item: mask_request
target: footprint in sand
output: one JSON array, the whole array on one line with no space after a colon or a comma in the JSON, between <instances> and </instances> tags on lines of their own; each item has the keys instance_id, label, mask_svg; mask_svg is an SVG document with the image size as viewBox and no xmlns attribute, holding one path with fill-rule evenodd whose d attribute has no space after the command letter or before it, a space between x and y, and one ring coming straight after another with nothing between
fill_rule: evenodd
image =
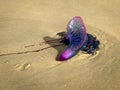
<instances>
[{"instance_id":1,"label":"footprint in sand","mask_svg":"<svg viewBox=\"0 0 120 90\"><path fill-rule=\"evenodd\" d=\"M31 64L27 63L23 64L16 64L15 66L16 70L21 71L23 71L29 69L31 66Z\"/></svg>"}]
</instances>

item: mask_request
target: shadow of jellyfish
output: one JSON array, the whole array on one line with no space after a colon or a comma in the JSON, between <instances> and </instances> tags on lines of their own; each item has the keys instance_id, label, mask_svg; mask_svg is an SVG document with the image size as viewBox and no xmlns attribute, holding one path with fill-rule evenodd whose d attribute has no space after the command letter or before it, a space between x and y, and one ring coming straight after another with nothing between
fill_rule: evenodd
<instances>
[{"instance_id":1,"label":"shadow of jellyfish","mask_svg":"<svg viewBox=\"0 0 120 90\"><path fill-rule=\"evenodd\" d=\"M44 39L45 43L50 45L50 47L52 47L56 49L58 53L57 54L56 59L58 62L58 58L61 53L62 52L67 48L67 44L68 44L65 40L64 42L65 38L64 40L65 32L61 32L56 34L62 38L56 39L49 36L46 36L42 39Z\"/></svg>"}]
</instances>

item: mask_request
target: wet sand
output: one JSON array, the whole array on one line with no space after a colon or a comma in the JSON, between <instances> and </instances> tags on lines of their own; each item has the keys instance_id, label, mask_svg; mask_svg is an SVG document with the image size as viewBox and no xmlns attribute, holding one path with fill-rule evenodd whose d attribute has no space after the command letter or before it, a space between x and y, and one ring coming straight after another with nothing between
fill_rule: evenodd
<instances>
[{"instance_id":1,"label":"wet sand","mask_svg":"<svg viewBox=\"0 0 120 90\"><path fill-rule=\"evenodd\" d=\"M119 90L120 88L120 54L119 56L120 50L120 19L120 9L119 0L102 0L104 1L96 0L91 1L85 0L52 0L48 1L38 0L26 0L22 1L14 0L9 1L7 0L1 0L0 3L0 90ZM55 43L41 43L47 40L56 39L60 38L56 34L63 31L66 31L66 26L69 20L75 16L80 16L82 17L87 28L87 32L91 34L96 36L101 42L100 49L95 56L93 56L79 52L76 56L69 60L65 62L60 62L56 61L56 58L60 52L66 48L66 47L62 45L57 47L52 47L47 49L41 50L42 49L51 46L59 44L58 41ZM21 54L20 52L26 52L28 51L34 51L30 52ZM10 55L5 55L9 53L14 53ZM35 51L39 49L41 51Z\"/></svg>"}]
</instances>

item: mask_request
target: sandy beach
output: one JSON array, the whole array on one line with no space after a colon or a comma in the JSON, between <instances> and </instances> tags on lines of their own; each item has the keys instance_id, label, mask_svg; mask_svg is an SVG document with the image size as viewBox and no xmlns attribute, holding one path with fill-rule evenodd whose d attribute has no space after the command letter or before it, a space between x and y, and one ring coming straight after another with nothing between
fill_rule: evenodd
<instances>
[{"instance_id":1,"label":"sandy beach","mask_svg":"<svg viewBox=\"0 0 120 90\"><path fill-rule=\"evenodd\" d=\"M120 30L120 0L60 0L10 0L12 1L4 0L0 0L0 90L120 90ZM60 38L56 34L60 32L66 31L66 26L70 19L75 16L81 16L87 28L87 32L97 37L98 40L100 40L100 49L97 54L93 56L88 54L85 54L80 52L75 56L68 61L62 62L56 61L56 57L67 47L63 45L57 47L53 47L39 51L35 51L51 46L59 44L57 40L55 43L44 43L45 41ZM28 51L34 51L32 52L26 52Z\"/></svg>"}]
</instances>

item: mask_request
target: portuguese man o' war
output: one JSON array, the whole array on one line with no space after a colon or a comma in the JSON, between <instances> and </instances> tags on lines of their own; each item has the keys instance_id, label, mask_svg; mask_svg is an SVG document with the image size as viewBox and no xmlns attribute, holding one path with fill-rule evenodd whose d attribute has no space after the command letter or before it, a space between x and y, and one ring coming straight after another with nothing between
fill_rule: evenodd
<instances>
[{"instance_id":1,"label":"portuguese man o' war","mask_svg":"<svg viewBox=\"0 0 120 90\"><path fill-rule=\"evenodd\" d=\"M0 56L4 56L18 54L24 54L38 52L48 49L52 47L56 48L54 47L65 46L66 44L67 48L58 56L60 57L57 57L57 61L64 61L68 60L74 56L80 51L83 51L88 54L92 54L92 55L96 54L96 51L99 50L99 45L100 43L98 39L97 41L97 38L92 35L87 33L86 30L85 24L83 22L82 18L78 16L76 16L72 18L68 23L67 28L67 32L61 32L56 34L62 37L57 39L52 39L46 40L44 37L45 41L46 42L42 42L37 45L42 46L46 44L50 44L52 46L48 46L43 48L35 49L31 50L31 48L29 51L30 46L31 47L37 46L35 44L31 44L23 47L28 49L24 51L13 52L7 53L1 53Z\"/></svg>"},{"instance_id":2,"label":"portuguese man o' war","mask_svg":"<svg viewBox=\"0 0 120 90\"><path fill-rule=\"evenodd\" d=\"M68 46L60 55L58 59L60 61L64 61L69 59L76 55L80 50L82 50L90 54L91 53L93 53L100 48L98 46L100 42L96 39L97 38L92 36L92 35L86 33L86 28L81 17L77 16L76 16L72 18L69 22L67 26L67 32L64 39L65 44L67 41L68 43L67 42Z\"/></svg>"}]
</instances>

